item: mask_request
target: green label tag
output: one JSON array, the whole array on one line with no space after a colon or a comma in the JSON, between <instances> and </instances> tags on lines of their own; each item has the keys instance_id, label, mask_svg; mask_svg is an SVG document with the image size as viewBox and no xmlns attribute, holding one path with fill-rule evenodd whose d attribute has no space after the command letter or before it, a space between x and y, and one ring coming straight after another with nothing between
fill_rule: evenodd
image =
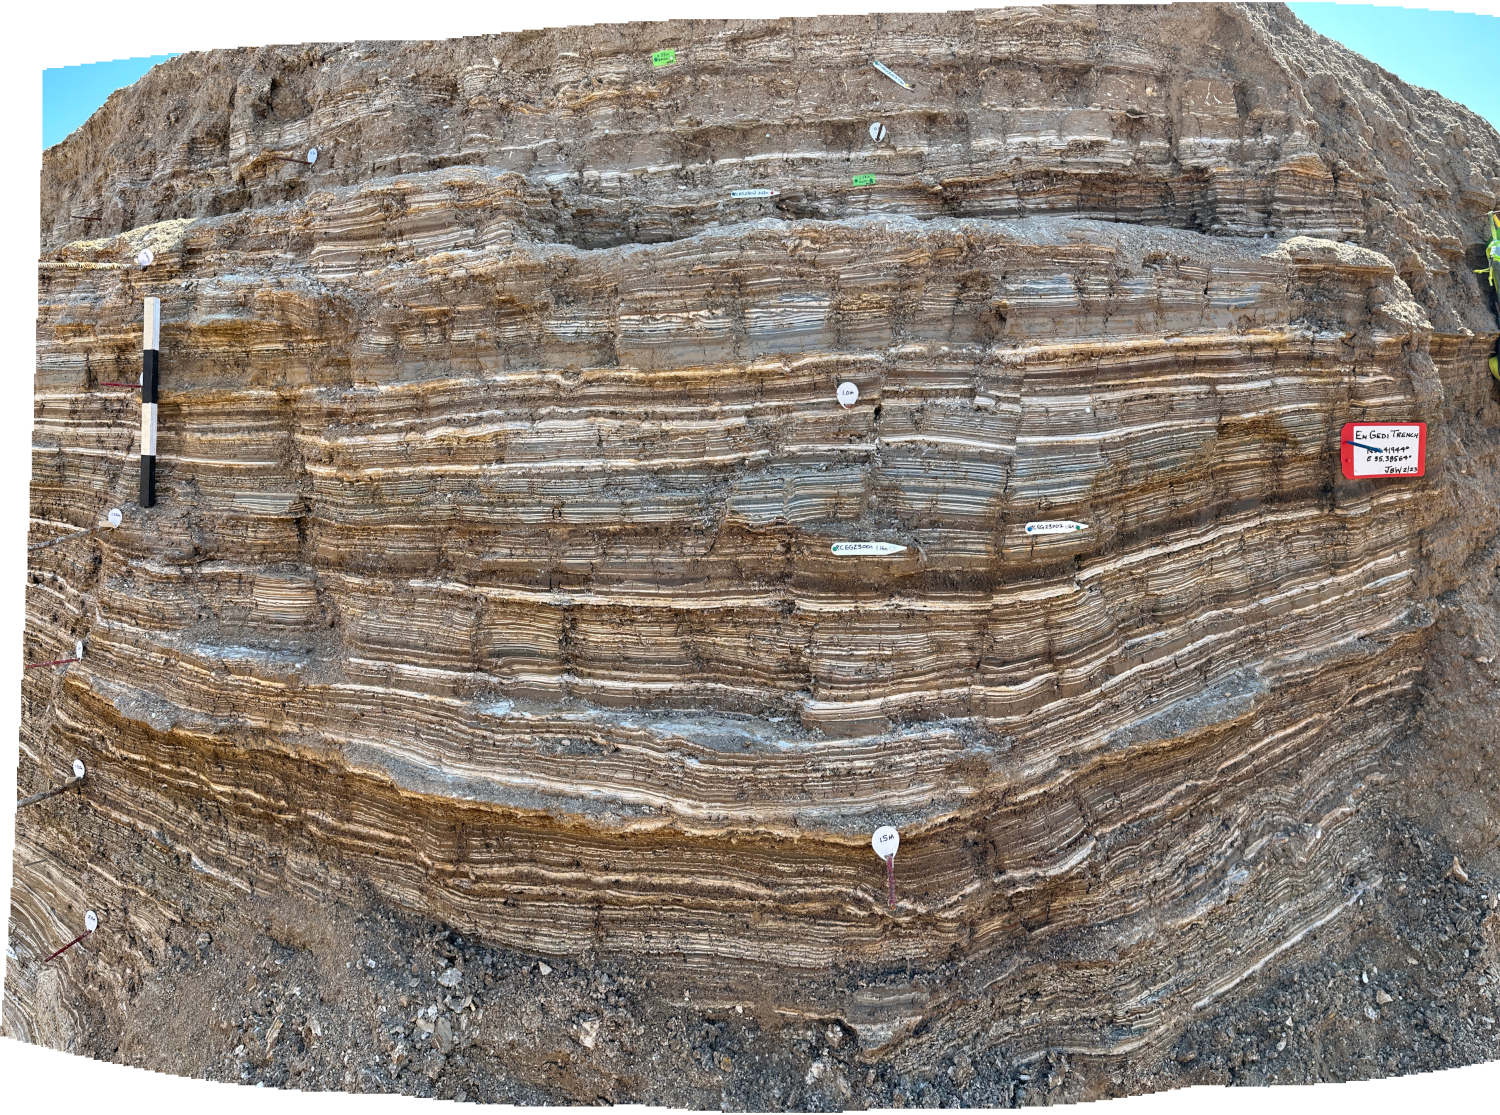
<instances>
[{"instance_id":1,"label":"green label tag","mask_svg":"<svg viewBox=\"0 0 1500 1115\"><path fill-rule=\"evenodd\" d=\"M852 183L854 187L872 186L876 183L876 179L874 175L865 174L867 175L857 175L853 176Z\"/></svg>"},{"instance_id":2,"label":"green label tag","mask_svg":"<svg viewBox=\"0 0 1500 1115\"><path fill-rule=\"evenodd\" d=\"M676 58L675 48L660 50L653 53L652 58L653 67L659 67L669 65L674 63Z\"/></svg>"}]
</instances>

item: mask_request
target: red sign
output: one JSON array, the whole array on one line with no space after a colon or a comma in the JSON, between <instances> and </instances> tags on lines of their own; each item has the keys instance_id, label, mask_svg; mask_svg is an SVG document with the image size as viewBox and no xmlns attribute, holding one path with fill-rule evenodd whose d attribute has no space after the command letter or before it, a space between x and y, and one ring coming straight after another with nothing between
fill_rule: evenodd
<instances>
[{"instance_id":1,"label":"red sign","mask_svg":"<svg viewBox=\"0 0 1500 1115\"><path fill-rule=\"evenodd\" d=\"M1344 425L1341 437L1341 460L1343 476L1348 479L1420 477L1425 474L1426 424L1418 422L1398 423L1352 422Z\"/></svg>"}]
</instances>

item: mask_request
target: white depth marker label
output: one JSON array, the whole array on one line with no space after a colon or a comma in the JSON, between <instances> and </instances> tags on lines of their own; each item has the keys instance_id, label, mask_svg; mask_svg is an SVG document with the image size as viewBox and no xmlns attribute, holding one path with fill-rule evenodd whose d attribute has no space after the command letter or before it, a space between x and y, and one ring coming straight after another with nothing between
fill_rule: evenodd
<instances>
[{"instance_id":1,"label":"white depth marker label","mask_svg":"<svg viewBox=\"0 0 1500 1115\"><path fill-rule=\"evenodd\" d=\"M904 88L910 90L912 87L902 78L878 60L873 60L872 64L883 74Z\"/></svg>"},{"instance_id":2,"label":"white depth marker label","mask_svg":"<svg viewBox=\"0 0 1500 1115\"><path fill-rule=\"evenodd\" d=\"M75 759L73 762L72 767L75 778L80 780L86 775L86 768L81 760Z\"/></svg>"},{"instance_id":3,"label":"white depth marker label","mask_svg":"<svg viewBox=\"0 0 1500 1115\"><path fill-rule=\"evenodd\" d=\"M839 384L836 391L836 398L840 405L847 409L858 401L860 394L858 386L851 382L846 381Z\"/></svg>"},{"instance_id":4,"label":"white depth marker label","mask_svg":"<svg viewBox=\"0 0 1500 1115\"><path fill-rule=\"evenodd\" d=\"M875 831L872 836L872 847L877 855L883 860L895 855L898 851L900 839L898 831L893 826L882 826Z\"/></svg>"},{"instance_id":5,"label":"white depth marker label","mask_svg":"<svg viewBox=\"0 0 1500 1115\"><path fill-rule=\"evenodd\" d=\"M1088 524L1079 523L1073 521L1062 520L1058 521L1043 521L1029 522L1025 524L1025 532L1029 535L1040 535L1067 534L1088 529Z\"/></svg>"},{"instance_id":6,"label":"white depth marker label","mask_svg":"<svg viewBox=\"0 0 1500 1115\"><path fill-rule=\"evenodd\" d=\"M774 196L774 191L767 189L747 189L743 190L735 190L731 192L731 197L737 199L760 198L768 198Z\"/></svg>"},{"instance_id":7,"label":"white depth marker label","mask_svg":"<svg viewBox=\"0 0 1500 1115\"><path fill-rule=\"evenodd\" d=\"M906 551L907 547L891 543L867 541L860 542L846 542L834 543L831 547L831 552L837 556L886 556Z\"/></svg>"},{"instance_id":8,"label":"white depth marker label","mask_svg":"<svg viewBox=\"0 0 1500 1115\"><path fill-rule=\"evenodd\" d=\"M98 918L94 911L90 910L86 912L84 921L86 930L90 933L96 930L98 925Z\"/></svg>"}]
</instances>

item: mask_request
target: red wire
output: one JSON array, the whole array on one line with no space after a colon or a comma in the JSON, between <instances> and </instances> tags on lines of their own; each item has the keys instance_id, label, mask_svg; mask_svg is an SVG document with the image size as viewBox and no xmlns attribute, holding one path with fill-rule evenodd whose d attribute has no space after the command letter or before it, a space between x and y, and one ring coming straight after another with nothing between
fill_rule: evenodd
<instances>
[{"instance_id":1,"label":"red wire","mask_svg":"<svg viewBox=\"0 0 1500 1115\"><path fill-rule=\"evenodd\" d=\"M54 959L89 935L91 931L87 931L58 950L44 960L44 964Z\"/></svg>"},{"instance_id":2,"label":"red wire","mask_svg":"<svg viewBox=\"0 0 1500 1115\"><path fill-rule=\"evenodd\" d=\"M28 669L63 664L82 660L81 658L73 657L47 662L43 662L28 664L24 667Z\"/></svg>"}]
</instances>

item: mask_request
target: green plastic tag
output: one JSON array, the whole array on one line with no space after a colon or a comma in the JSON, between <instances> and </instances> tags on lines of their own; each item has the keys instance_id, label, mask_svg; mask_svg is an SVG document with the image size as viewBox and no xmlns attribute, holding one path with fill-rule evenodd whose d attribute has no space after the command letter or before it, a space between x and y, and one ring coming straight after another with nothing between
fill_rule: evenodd
<instances>
[{"instance_id":1,"label":"green plastic tag","mask_svg":"<svg viewBox=\"0 0 1500 1115\"><path fill-rule=\"evenodd\" d=\"M876 179L874 175L865 174L867 175L857 175L853 176L852 183L854 187L872 186L876 183Z\"/></svg>"},{"instance_id":2,"label":"green plastic tag","mask_svg":"<svg viewBox=\"0 0 1500 1115\"><path fill-rule=\"evenodd\" d=\"M654 52L652 58L653 67L659 67L669 65L675 63L676 57L676 52L674 47Z\"/></svg>"}]
</instances>

